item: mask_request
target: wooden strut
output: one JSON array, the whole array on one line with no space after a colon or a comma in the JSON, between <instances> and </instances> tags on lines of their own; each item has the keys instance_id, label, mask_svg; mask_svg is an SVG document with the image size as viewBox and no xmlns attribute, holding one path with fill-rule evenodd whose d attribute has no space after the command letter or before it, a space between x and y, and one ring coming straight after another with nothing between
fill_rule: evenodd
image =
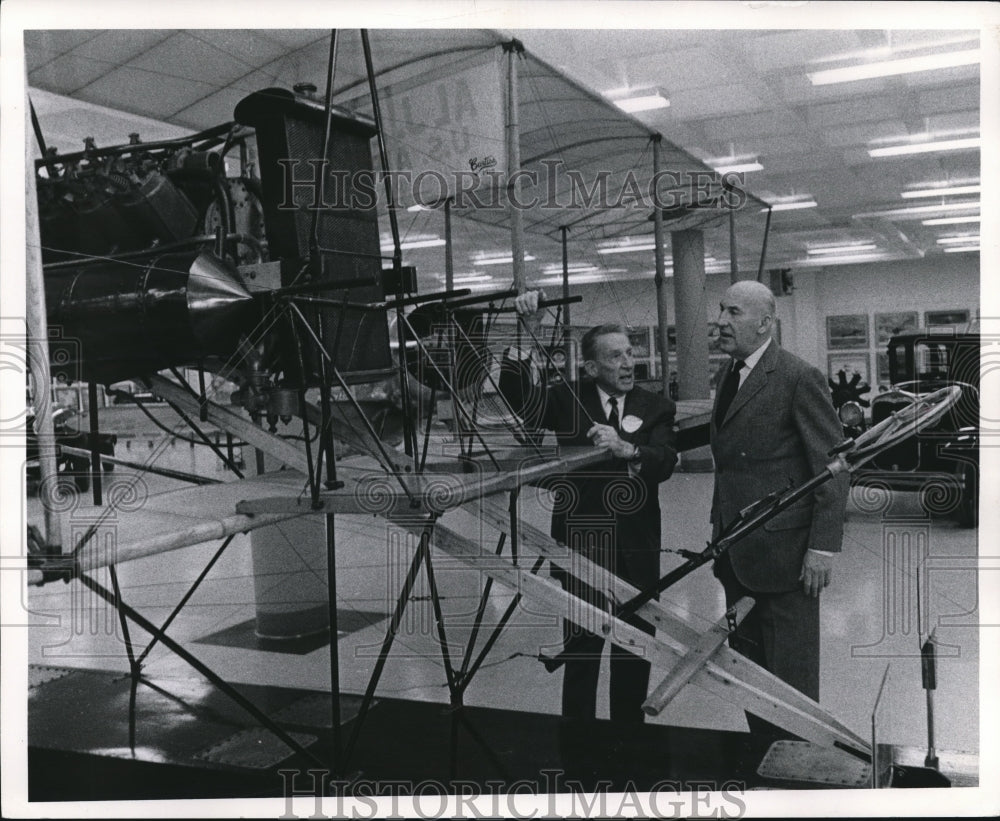
<instances>
[{"instance_id":1,"label":"wooden strut","mask_svg":"<svg viewBox=\"0 0 1000 821\"><path fill-rule=\"evenodd\" d=\"M847 740L849 745L860 750L868 750L868 742L841 724L817 703L771 673L730 648L722 645L703 668L702 675L707 673L721 680L727 677L736 677L749 689L772 694L795 712L809 715L813 721L828 724ZM592 581L599 577L608 586L602 591L612 601L624 602L634 598L639 591L635 587L581 555L558 543L542 530L520 520L518 524L520 546L530 548L564 571ZM644 603L636 611L636 615L651 623L657 630L657 639L670 647L671 652L682 657L702 636L702 626L691 619L690 615L670 603L653 600ZM480 509L482 517L494 527L503 528L508 514L500 503L483 500ZM646 641L651 637L599 610L602 622L609 624L623 624ZM732 701L738 687L720 693L725 698ZM620 634L611 629L609 637L613 640ZM560 586L554 585L558 594L565 593ZM764 716L777 725L780 721ZM694 683L702 685L700 678L696 677Z\"/></svg>"},{"instance_id":2,"label":"wooden strut","mask_svg":"<svg viewBox=\"0 0 1000 821\"><path fill-rule=\"evenodd\" d=\"M650 660L655 666L669 667L690 653L690 646L669 635L652 636L569 593L553 580L530 573L505 561L498 561L491 552L439 520L435 527L435 546L451 556L483 572L529 599L541 611L568 619L593 632L607 635L615 644ZM827 713L822 707L756 664L733 652L717 662L707 661L688 677L691 682L813 743L850 749L865 757L870 751L868 743ZM657 621L682 630L691 628L663 609ZM564 558L566 568L576 574L600 568L586 568L577 554L571 560ZM628 586L616 577L612 587ZM701 636L695 632L690 643L696 643ZM610 581L614 574L602 571ZM717 652L721 655L728 648L720 647Z\"/></svg>"},{"instance_id":3,"label":"wooden strut","mask_svg":"<svg viewBox=\"0 0 1000 821\"><path fill-rule=\"evenodd\" d=\"M748 597L743 597L728 611L726 615L708 630L680 660L647 698L642 707L645 713L655 716L659 714L704 665L726 642L730 635L730 619L735 624L740 624L754 605L754 601Z\"/></svg>"}]
</instances>

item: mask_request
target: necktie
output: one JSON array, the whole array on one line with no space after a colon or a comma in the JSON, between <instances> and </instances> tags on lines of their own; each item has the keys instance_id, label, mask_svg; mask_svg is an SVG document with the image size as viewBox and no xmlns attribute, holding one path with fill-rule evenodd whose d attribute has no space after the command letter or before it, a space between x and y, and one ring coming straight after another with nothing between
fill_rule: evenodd
<instances>
[{"instance_id":1,"label":"necktie","mask_svg":"<svg viewBox=\"0 0 1000 821\"><path fill-rule=\"evenodd\" d=\"M616 431L620 431L620 424L618 408L618 399L615 396L609 397L609 403L611 407L611 410L608 416L608 424L612 426Z\"/></svg>"},{"instance_id":2,"label":"necktie","mask_svg":"<svg viewBox=\"0 0 1000 821\"><path fill-rule=\"evenodd\" d=\"M717 426L721 426L728 410L739 388L740 370L744 367L745 363L737 359L729 370L721 387L715 417Z\"/></svg>"}]
</instances>

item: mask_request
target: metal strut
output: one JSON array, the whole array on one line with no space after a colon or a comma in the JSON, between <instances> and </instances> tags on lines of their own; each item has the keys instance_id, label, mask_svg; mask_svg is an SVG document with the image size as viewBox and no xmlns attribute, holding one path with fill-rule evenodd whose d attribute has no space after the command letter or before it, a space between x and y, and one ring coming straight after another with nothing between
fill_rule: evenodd
<instances>
[{"instance_id":1,"label":"metal strut","mask_svg":"<svg viewBox=\"0 0 1000 821\"><path fill-rule=\"evenodd\" d=\"M124 616L155 637L179 657L194 668L231 699L242 707L291 749L295 752L302 755L321 768L325 768L325 763L302 745L252 702L181 645L171 638L158 627L84 572L74 574L86 587L113 606Z\"/></svg>"},{"instance_id":2,"label":"metal strut","mask_svg":"<svg viewBox=\"0 0 1000 821\"><path fill-rule=\"evenodd\" d=\"M343 759L345 765L349 762L358 742L362 726L371 706L379 682L418 574L421 565L428 554L426 547L435 521L433 516L426 523L420 537L420 542L415 552L395 605L382 645L363 697Z\"/></svg>"}]
</instances>

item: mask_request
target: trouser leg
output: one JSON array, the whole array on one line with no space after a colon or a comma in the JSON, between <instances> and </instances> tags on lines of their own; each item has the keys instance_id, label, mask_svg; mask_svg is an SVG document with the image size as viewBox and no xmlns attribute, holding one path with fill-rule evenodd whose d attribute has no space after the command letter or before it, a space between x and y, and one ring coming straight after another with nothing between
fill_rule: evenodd
<instances>
[{"instance_id":1,"label":"trouser leg","mask_svg":"<svg viewBox=\"0 0 1000 821\"><path fill-rule=\"evenodd\" d=\"M564 647L572 640L574 648L572 655L563 665L562 705L562 715L569 718L593 719L596 714L596 701L601 655L604 643L602 638L586 631L569 620L563 620L563 633Z\"/></svg>"},{"instance_id":2,"label":"trouser leg","mask_svg":"<svg viewBox=\"0 0 1000 821\"><path fill-rule=\"evenodd\" d=\"M610 717L614 722L643 723L645 715L642 709L642 704L647 696L651 667L650 663L646 659L612 643L610 650ZM655 632L651 625L640 619L629 619L628 621L651 635Z\"/></svg>"},{"instance_id":3,"label":"trouser leg","mask_svg":"<svg viewBox=\"0 0 1000 821\"><path fill-rule=\"evenodd\" d=\"M754 606L729 639L731 647L814 700L819 698L819 599L807 596L799 589L775 594L759 593L747 589L736 579L727 553L716 562L715 571L724 588L727 608L746 595L756 600ZM787 738L789 733L754 715L747 713L748 724L752 733Z\"/></svg>"}]
</instances>

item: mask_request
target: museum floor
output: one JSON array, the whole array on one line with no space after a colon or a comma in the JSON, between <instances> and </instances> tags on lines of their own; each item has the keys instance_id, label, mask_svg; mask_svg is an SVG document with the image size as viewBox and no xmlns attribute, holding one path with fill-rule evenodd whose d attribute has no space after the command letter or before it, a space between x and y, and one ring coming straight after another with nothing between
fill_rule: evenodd
<instances>
[{"instance_id":1,"label":"museum floor","mask_svg":"<svg viewBox=\"0 0 1000 821\"><path fill-rule=\"evenodd\" d=\"M934 702L938 749L979 752L979 660L976 580L977 532L922 512L916 494L853 490L848 507L843 554L836 558L833 582L822 599L821 705L864 738L870 735L872 709L887 666L889 673L878 724L886 742L919 746L926 743L925 693L921 688L917 598L928 626L935 626L940 656ZM80 753L164 765L168 739L194 764L216 760L254 766L236 737L248 733L239 709L222 701L205 679L160 643L144 659L139 687L131 687L122 630L113 610L75 580L30 588L23 609L28 661L30 746L47 753L49 765L73 771ZM236 536L171 625L168 634L226 680L274 710L312 711L312 725L329 727L330 652L327 633L286 640L262 640L257 634L258 619L321 606L325 591L324 539L297 526L281 535L284 558L262 575L248 536ZM543 749L556 733L561 673L548 673L534 656L559 642L559 624L522 602L465 692L464 703L479 724L477 749L493 749L476 773L516 761L518 769L545 768ZM449 691L425 574L419 576L376 694L379 703L360 733L359 752L375 743L385 761L406 761L431 773L438 754L429 737L455 723L448 710ZM336 516L338 646L344 710L353 711L373 669L410 556L375 517ZM740 758L746 727L742 709L690 685L649 725L674 729L675 742L708 756L722 738L728 751L716 763L751 773L755 762ZM212 542L118 565L117 574L123 600L160 625L219 548ZM668 550L702 548L707 538L712 474L678 472L661 487L665 571L682 561ZM434 551L433 562L451 653L460 656L469 638L485 577ZM666 597L708 627L723 615L721 588L705 566L668 591ZM611 743L593 747L588 766L621 774L627 756ZM512 593L496 585L484 613L478 647L511 601ZM533 490L521 496L525 520L545 526L544 502ZM202 457L179 443L167 460L179 469L191 469ZM148 478L151 494L181 486L170 479ZM141 651L150 636L132 624L129 636ZM153 780L161 791L174 782L162 766ZM424 756L391 735L428 745ZM272 758L261 752L269 767L288 755L279 745ZM604 670L598 718L607 717ZM249 744L261 750L271 743L258 731ZM28 521L39 516L37 499L28 498ZM193 789L181 768L176 790ZM229 478L219 465L204 463L222 479ZM91 575L110 587L106 570ZM127 475L119 468L109 479L123 482ZM139 452L146 444L138 439L128 445ZM654 683L666 672L653 668Z\"/></svg>"}]
</instances>

